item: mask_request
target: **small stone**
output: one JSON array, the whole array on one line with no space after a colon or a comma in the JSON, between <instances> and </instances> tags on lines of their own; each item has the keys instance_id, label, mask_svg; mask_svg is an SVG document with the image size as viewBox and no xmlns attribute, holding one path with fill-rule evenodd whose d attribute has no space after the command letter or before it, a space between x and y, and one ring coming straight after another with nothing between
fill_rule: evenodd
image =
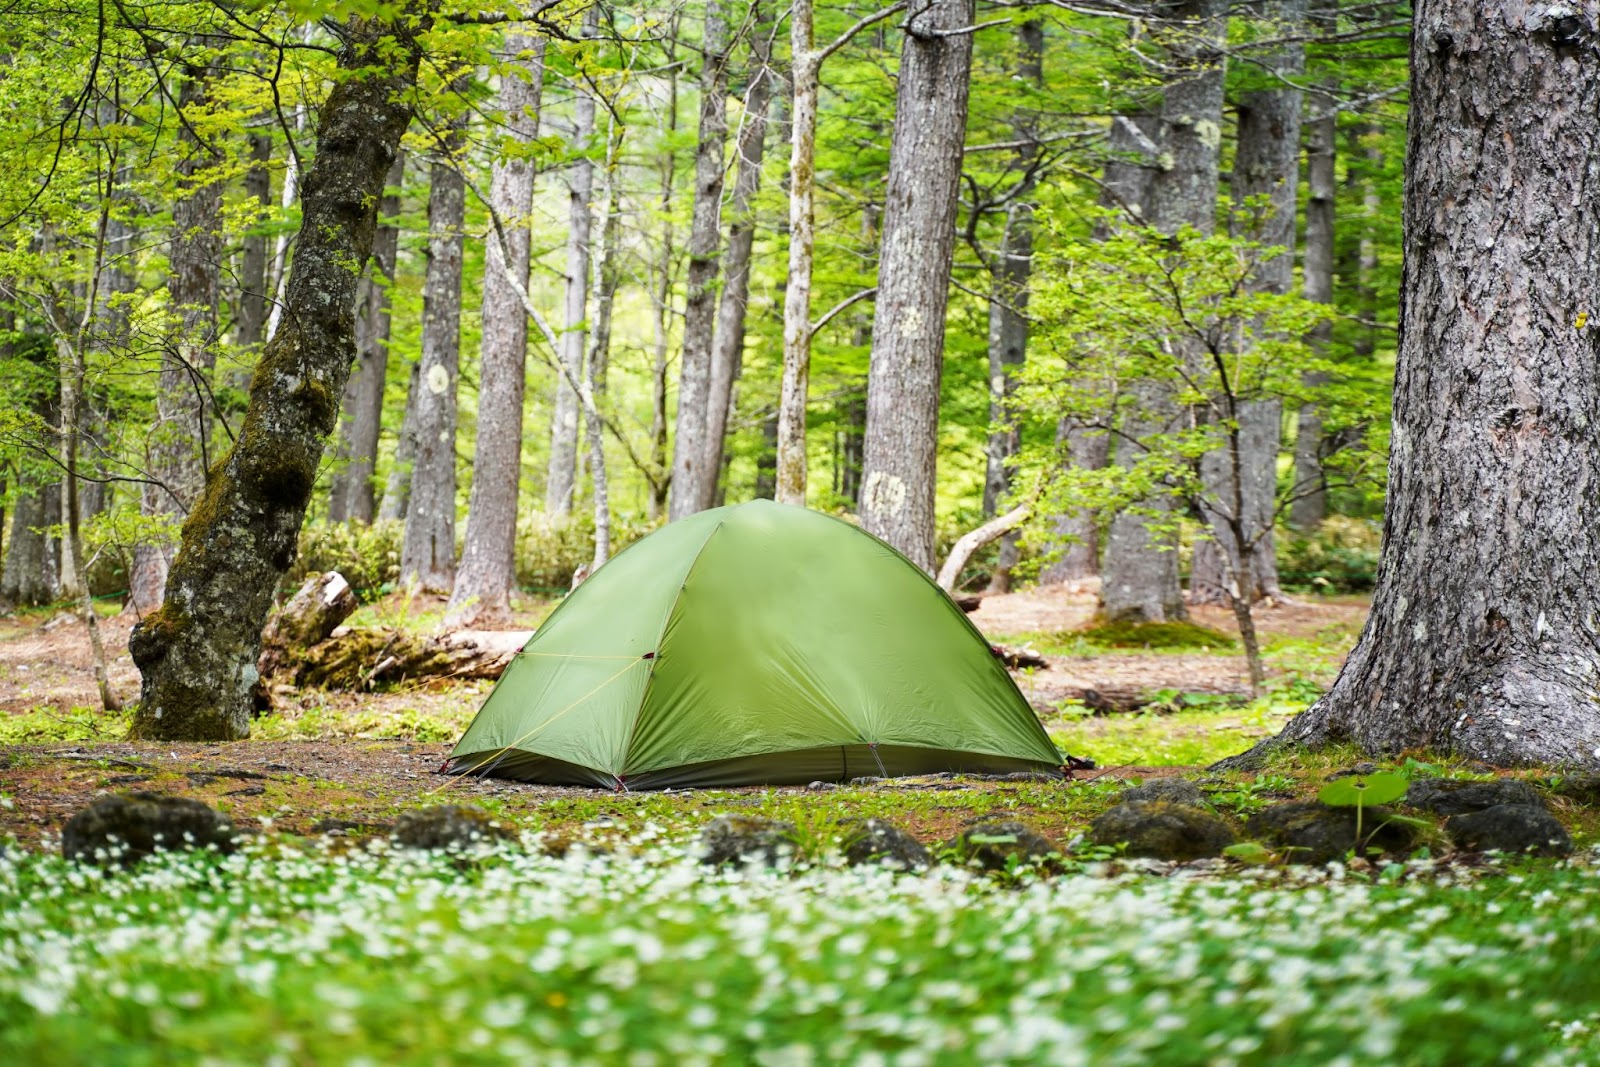
<instances>
[{"instance_id":1,"label":"small stone","mask_svg":"<svg viewBox=\"0 0 1600 1067\"><path fill-rule=\"evenodd\" d=\"M1160 802L1198 807L1207 807L1207 799L1198 786L1188 780L1174 777L1154 779L1125 791L1117 798L1120 804L1139 802Z\"/></svg>"},{"instance_id":2,"label":"small stone","mask_svg":"<svg viewBox=\"0 0 1600 1067\"><path fill-rule=\"evenodd\" d=\"M480 808L464 805L439 805L403 813L396 821L393 835L397 843L404 847L426 850L459 850L511 839L513 832Z\"/></svg>"},{"instance_id":3,"label":"small stone","mask_svg":"<svg viewBox=\"0 0 1600 1067\"><path fill-rule=\"evenodd\" d=\"M1457 846L1472 851L1530 852L1541 855L1567 855L1573 847L1569 834L1559 821L1541 805L1501 804L1483 810L1454 816L1446 821L1445 829Z\"/></svg>"},{"instance_id":4,"label":"small stone","mask_svg":"<svg viewBox=\"0 0 1600 1067\"><path fill-rule=\"evenodd\" d=\"M762 862L769 866L777 866L785 857L792 857L796 851L797 828L793 823L756 816L736 815L720 815L705 826L700 838L702 862L713 867L729 864Z\"/></svg>"},{"instance_id":5,"label":"small stone","mask_svg":"<svg viewBox=\"0 0 1600 1067\"><path fill-rule=\"evenodd\" d=\"M1499 779L1491 781L1479 781L1431 778L1412 781L1402 801L1407 806L1445 816L1449 816L1482 811L1492 807L1509 804L1544 807L1543 798L1531 784L1517 779Z\"/></svg>"},{"instance_id":6,"label":"small stone","mask_svg":"<svg viewBox=\"0 0 1600 1067\"><path fill-rule=\"evenodd\" d=\"M852 779L849 783L852 786L865 786L876 785L887 780L886 778L878 776L863 776Z\"/></svg>"},{"instance_id":7,"label":"small stone","mask_svg":"<svg viewBox=\"0 0 1600 1067\"><path fill-rule=\"evenodd\" d=\"M1095 844L1111 846L1126 844L1128 856L1179 861L1218 856L1237 839L1231 827L1219 817L1194 805L1173 801L1151 800L1126 802L1111 808L1092 822L1089 837Z\"/></svg>"},{"instance_id":8,"label":"small stone","mask_svg":"<svg viewBox=\"0 0 1600 1067\"><path fill-rule=\"evenodd\" d=\"M229 797L250 796L257 796L264 795L266 791L265 787L260 785L251 785L239 789L228 791L224 795Z\"/></svg>"},{"instance_id":9,"label":"small stone","mask_svg":"<svg viewBox=\"0 0 1600 1067\"><path fill-rule=\"evenodd\" d=\"M1006 870L1012 863L1043 861L1059 854L1059 850L1045 837L1032 827L1017 821L980 818L966 824L960 832L944 846L946 850L953 852L962 864L978 866L986 870Z\"/></svg>"},{"instance_id":10,"label":"small stone","mask_svg":"<svg viewBox=\"0 0 1600 1067\"><path fill-rule=\"evenodd\" d=\"M144 792L135 792L101 799L75 814L64 827L61 842L66 859L93 862L115 861L128 866L160 849L181 850L212 848L225 854L234 851L236 831L228 818L197 799Z\"/></svg>"},{"instance_id":11,"label":"small stone","mask_svg":"<svg viewBox=\"0 0 1600 1067\"><path fill-rule=\"evenodd\" d=\"M1348 768L1333 772L1326 777L1327 782L1348 777L1364 777L1378 773L1379 768L1375 763L1368 761L1361 761Z\"/></svg>"},{"instance_id":12,"label":"small stone","mask_svg":"<svg viewBox=\"0 0 1600 1067\"><path fill-rule=\"evenodd\" d=\"M904 870L921 870L931 865L931 858L926 848L910 834L883 820L871 818L845 826L842 838L844 857L852 867L868 863L878 863Z\"/></svg>"},{"instance_id":13,"label":"small stone","mask_svg":"<svg viewBox=\"0 0 1600 1067\"><path fill-rule=\"evenodd\" d=\"M1357 809L1353 807L1331 807L1312 801L1273 805L1253 815L1246 824L1247 834L1286 854L1291 862L1321 864L1342 858L1357 846ZM1416 838L1415 829L1407 824L1386 821L1390 812L1384 807L1369 807L1361 813L1361 830L1364 846L1372 851L1391 852L1408 850Z\"/></svg>"},{"instance_id":14,"label":"small stone","mask_svg":"<svg viewBox=\"0 0 1600 1067\"><path fill-rule=\"evenodd\" d=\"M840 788L838 784L819 780L809 783L806 788L810 791L817 792L825 792L834 791Z\"/></svg>"}]
</instances>

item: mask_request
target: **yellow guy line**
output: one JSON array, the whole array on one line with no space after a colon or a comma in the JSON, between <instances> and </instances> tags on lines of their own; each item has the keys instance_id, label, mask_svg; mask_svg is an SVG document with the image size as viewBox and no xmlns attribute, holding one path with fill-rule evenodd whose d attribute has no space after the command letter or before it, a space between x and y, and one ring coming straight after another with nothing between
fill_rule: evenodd
<instances>
[{"instance_id":1,"label":"yellow guy line","mask_svg":"<svg viewBox=\"0 0 1600 1067\"><path fill-rule=\"evenodd\" d=\"M472 773L492 764L508 752L518 747L532 736L569 712L621 676L638 663L648 663L653 661L642 657L634 657L631 662L553 715L475 766L462 773L451 775L449 780L436 789L423 795L430 797L454 785L458 779L469 777Z\"/></svg>"}]
</instances>

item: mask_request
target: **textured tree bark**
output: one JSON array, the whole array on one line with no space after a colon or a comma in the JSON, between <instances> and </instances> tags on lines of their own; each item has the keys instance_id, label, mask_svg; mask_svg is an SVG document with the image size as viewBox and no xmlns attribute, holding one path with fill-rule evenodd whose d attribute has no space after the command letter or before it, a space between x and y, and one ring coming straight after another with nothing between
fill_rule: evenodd
<instances>
[{"instance_id":1,"label":"textured tree bark","mask_svg":"<svg viewBox=\"0 0 1600 1067\"><path fill-rule=\"evenodd\" d=\"M703 465L714 487L723 465L727 422L732 404L733 386L741 367L749 293L750 269L755 232L755 200L759 187L775 75L771 68L771 24L758 5L752 13L750 75L736 149L738 162L730 206L728 245L723 266L725 281L718 307L705 421Z\"/></svg>"},{"instance_id":2,"label":"textured tree bark","mask_svg":"<svg viewBox=\"0 0 1600 1067\"><path fill-rule=\"evenodd\" d=\"M488 239L482 302L482 332L477 426L467 522L460 566L446 614L446 627L455 628L498 623L509 617L521 462L528 320L521 296L502 275L506 265L525 288L530 268L531 216L535 173L527 158L497 159L492 171L489 201L500 222ZM544 70L545 42L514 34L506 37L506 52L519 59L523 69L507 68L500 77L499 108L504 113L505 135L523 147L537 139ZM510 248L502 249L498 234L503 232Z\"/></svg>"},{"instance_id":3,"label":"textured tree bark","mask_svg":"<svg viewBox=\"0 0 1600 1067\"><path fill-rule=\"evenodd\" d=\"M590 275L590 252L594 167L592 159L586 153L573 161L568 171L569 213L564 319L559 358L566 372L558 377L552 423L551 446L547 470L545 511L565 517L572 510L576 487L580 405L573 383L583 374ZM573 152L589 153L595 126L596 101L590 92L580 87L575 94ZM587 39L596 34L599 5L586 9L580 35Z\"/></svg>"},{"instance_id":4,"label":"textured tree bark","mask_svg":"<svg viewBox=\"0 0 1600 1067\"><path fill-rule=\"evenodd\" d=\"M400 563L400 583L431 593L450 593L455 575L456 454L462 272L464 245L465 183L460 170L467 114L464 110L442 132L430 175L428 260L423 293L424 306L418 384L415 394L415 452ZM454 91L465 93L466 82L458 82Z\"/></svg>"},{"instance_id":5,"label":"textured tree bark","mask_svg":"<svg viewBox=\"0 0 1600 1067\"><path fill-rule=\"evenodd\" d=\"M264 338L267 315L267 281L268 247L266 234L259 232L248 232L242 242L235 327L235 344L244 350L251 351L261 344ZM271 133L253 132L249 135L250 161L244 180L246 201L252 202L258 225L271 211L271 175L269 167L273 143Z\"/></svg>"},{"instance_id":6,"label":"textured tree bark","mask_svg":"<svg viewBox=\"0 0 1600 1067\"><path fill-rule=\"evenodd\" d=\"M221 257L221 183L214 172L215 151L197 141L187 124L178 134L180 157L176 169L181 192L173 207L173 234L168 253L169 267L168 294L177 330L167 338L156 388L157 420L150 430L148 466L150 477L161 485L144 484L140 497L144 517L171 520L187 511L200 496L211 457L207 452L209 425L207 380L216 360ZM142 616L157 609L162 600L175 545L145 542L136 546L130 578L130 609ZM197 113L208 105L208 70L189 68L179 93L179 106L187 113Z\"/></svg>"},{"instance_id":7,"label":"textured tree bark","mask_svg":"<svg viewBox=\"0 0 1600 1067\"><path fill-rule=\"evenodd\" d=\"M215 467L199 502L191 509L161 608L136 625L128 645L142 676L141 702L132 728L135 736L176 740L228 740L246 737L262 629L278 581L292 561L325 440L335 429L339 400L354 356L354 300L360 269L371 249L383 183L411 114L408 104L420 56L416 35L428 29L429 13L407 6L405 32L382 20L351 20L340 57L341 76L321 110L317 154L305 181L300 237L286 292L288 314L258 363L240 436L226 459Z\"/></svg>"},{"instance_id":8,"label":"textured tree bark","mask_svg":"<svg viewBox=\"0 0 1600 1067\"><path fill-rule=\"evenodd\" d=\"M60 494L58 484L47 485L24 473L17 475L17 493L14 499L10 535L7 540L4 569L0 577L0 601L15 606L34 606L52 603L59 599L61 591L55 543L47 531L55 525Z\"/></svg>"},{"instance_id":9,"label":"textured tree bark","mask_svg":"<svg viewBox=\"0 0 1600 1067\"><path fill-rule=\"evenodd\" d=\"M617 259L620 236L620 179L618 157L621 150L622 131L614 127L608 138L607 163L602 175L603 184L601 237L595 265L596 308L593 339L588 358L590 403L586 409L586 429L590 450L590 465L595 527L591 573L610 559L612 537L608 471L604 446L604 430L599 405L604 402L607 386L613 312L620 276Z\"/></svg>"},{"instance_id":10,"label":"textured tree bark","mask_svg":"<svg viewBox=\"0 0 1600 1067\"><path fill-rule=\"evenodd\" d=\"M1206 234L1215 228L1225 66L1223 50L1227 18L1227 0L1186 0L1168 6L1167 55L1173 66L1172 79L1165 87L1159 115L1163 153L1150 187L1149 224L1169 234L1187 224ZM1178 582L1176 542L1172 536L1151 534L1146 517L1125 512L1113 518L1108 529L1102 567L1102 612L1110 619L1156 623L1186 616ZM1175 399L1164 390L1134 383L1141 411L1125 429L1134 439L1178 424ZM1156 512L1170 511L1171 501L1159 497L1145 503ZM1129 463L1133 457L1119 447L1116 462Z\"/></svg>"},{"instance_id":11,"label":"textured tree bark","mask_svg":"<svg viewBox=\"0 0 1600 1067\"><path fill-rule=\"evenodd\" d=\"M1238 136L1232 180L1233 201L1239 211L1251 197L1268 196L1271 209L1261 215L1243 214L1238 220L1237 235L1287 252L1262 264L1251 284L1252 291L1281 295L1293 290L1302 94L1297 84L1304 72L1304 47L1299 40L1305 29L1307 0L1259 0L1251 14L1270 25L1269 33L1286 41L1257 60L1272 80L1268 87L1244 93L1238 103ZM1277 461L1281 446L1282 402L1272 400L1245 403L1239 413L1244 507L1242 530L1252 556L1250 569L1254 588L1241 592L1253 600L1280 597L1273 532L1277 508ZM1220 540L1196 543L1190 581L1191 599L1228 601L1228 573L1239 573L1237 551L1230 537ZM1203 458L1202 473L1211 497L1231 500L1232 467L1221 449ZM1231 557L1231 566L1219 557L1225 552Z\"/></svg>"},{"instance_id":12,"label":"textured tree bark","mask_svg":"<svg viewBox=\"0 0 1600 1067\"><path fill-rule=\"evenodd\" d=\"M1312 121L1308 123L1307 154L1308 197L1305 207L1305 242L1302 265L1303 293L1307 300L1332 305L1333 295L1335 229L1337 112L1332 94L1318 90L1310 95ZM1290 504L1290 523L1303 532L1315 532L1325 520L1327 504L1326 483L1322 460L1324 431L1320 410L1315 404L1305 405L1298 412L1295 453L1294 497ZM1331 322L1320 323L1307 339L1318 353L1325 353L1333 335ZM1324 375L1308 376L1307 385L1314 388L1323 384Z\"/></svg>"},{"instance_id":13,"label":"textured tree bark","mask_svg":"<svg viewBox=\"0 0 1600 1067\"><path fill-rule=\"evenodd\" d=\"M262 635L262 651L257 664L262 677L275 673L283 663L294 658L298 650L308 649L327 639L360 606L347 580L335 570L309 576L297 592L269 618Z\"/></svg>"},{"instance_id":14,"label":"textured tree bark","mask_svg":"<svg viewBox=\"0 0 1600 1067\"><path fill-rule=\"evenodd\" d=\"M404 153L398 154L386 178L386 191L380 205L381 222L376 231L370 262L357 290L356 362L344 394L337 459L343 464L334 477L330 491L329 518L333 523L352 520L370 524L375 516L375 472L387 372L390 329L390 290L397 266L399 231L400 191L404 176Z\"/></svg>"},{"instance_id":15,"label":"textured tree bark","mask_svg":"<svg viewBox=\"0 0 1600 1067\"><path fill-rule=\"evenodd\" d=\"M934 506L939 404L947 302L967 110L972 47L971 32L949 34L973 24L973 0L934 0L907 18L898 86L885 204L877 302L870 366L861 515L863 528L886 541L930 574L934 567Z\"/></svg>"},{"instance_id":16,"label":"textured tree bark","mask_svg":"<svg viewBox=\"0 0 1600 1067\"><path fill-rule=\"evenodd\" d=\"M1422 0L1415 8L1404 216L1405 269L1385 536L1372 612L1362 636L1328 695L1239 763L1248 763L1273 748L1348 740L1375 754L1425 746L1493 763L1600 767L1600 643L1595 623L1600 597L1600 331L1591 319L1600 308L1600 179L1600 3L1592 0L1559 8L1504 0Z\"/></svg>"},{"instance_id":17,"label":"textured tree bark","mask_svg":"<svg viewBox=\"0 0 1600 1067\"><path fill-rule=\"evenodd\" d=\"M720 0L706 0L694 192L689 240L684 321L674 445L673 477L669 502L669 519L675 520L710 507L719 467L707 463L707 417L716 308L716 280L719 272L720 216L727 131L726 102L727 28Z\"/></svg>"},{"instance_id":18,"label":"textured tree bark","mask_svg":"<svg viewBox=\"0 0 1600 1067\"><path fill-rule=\"evenodd\" d=\"M814 218L815 148L821 57L815 48L813 0L796 0L790 12L791 44L791 100L789 112L791 147L789 170L788 268L785 278L783 365L777 425L773 500L798 506L805 506L807 473L806 427L811 335L811 295L815 240Z\"/></svg>"},{"instance_id":19,"label":"textured tree bark","mask_svg":"<svg viewBox=\"0 0 1600 1067\"><path fill-rule=\"evenodd\" d=\"M406 402L396 440L395 452L385 483L385 489L378 515L379 521L405 521L409 509L410 489L416 451L416 430L418 393L422 387L420 379L420 362L412 362L409 368Z\"/></svg>"},{"instance_id":20,"label":"textured tree bark","mask_svg":"<svg viewBox=\"0 0 1600 1067\"><path fill-rule=\"evenodd\" d=\"M988 340L991 428L988 439L983 511L985 518L993 516L1010 488L1009 458L1015 454L1020 440L1011 401L1016 373L1025 360L1028 331L1027 309L1033 252L1033 206L1031 198L1035 181L1030 168L1038 150L1031 111L1019 110L1014 117L1013 136L1026 146L1018 150L1012 167L1024 171L1006 217L1000 248L991 265L991 300L988 307ZM1036 86L1042 83L1043 23L1034 19L1017 25L1018 64L1016 79ZM1020 557L1015 529L1003 533L998 561L987 590L998 593L1010 591L1011 571Z\"/></svg>"}]
</instances>

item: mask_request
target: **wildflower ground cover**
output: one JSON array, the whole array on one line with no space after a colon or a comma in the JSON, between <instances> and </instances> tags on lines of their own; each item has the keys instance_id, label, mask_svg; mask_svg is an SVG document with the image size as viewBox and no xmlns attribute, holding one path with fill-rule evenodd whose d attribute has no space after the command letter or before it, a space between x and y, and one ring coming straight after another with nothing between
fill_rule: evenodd
<instances>
[{"instance_id":1,"label":"wildflower ground cover","mask_svg":"<svg viewBox=\"0 0 1600 1067\"><path fill-rule=\"evenodd\" d=\"M805 1063L1302 1064L1574 1064L1600 1062L1600 872L1588 858L1523 869L1447 866L1422 858L1378 872L1340 868L1151 869L1089 860L1056 877L994 877L947 866L919 876L821 862L788 870L708 870L657 826L642 826L607 854L543 855L535 838L469 857L266 841L233 856L163 854L129 871L74 867L46 854L13 851L0 858L0 1063L278 1064L494 1063L589 1064Z\"/></svg>"}]
</instances>

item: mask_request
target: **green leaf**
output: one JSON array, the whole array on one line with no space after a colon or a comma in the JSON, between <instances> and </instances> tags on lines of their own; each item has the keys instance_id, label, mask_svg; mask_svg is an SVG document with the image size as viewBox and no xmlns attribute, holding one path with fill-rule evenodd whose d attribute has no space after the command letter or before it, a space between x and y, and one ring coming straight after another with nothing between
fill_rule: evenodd
<instances>
[{"instance_id":1,"label":"green leaf","mask_svg":"<svg viewBox=\"0 0 1600 1067\"><path fill-rule=\"evenodd\" d=\"M1274 853L1264 845L1253 841L1245 841L1226 847L1222 855L1248 865L1264 865L1273 862L1276 858Z\"/></svg>"},{"instance_id":2,"label":"green leaf","mask_svg":"<svg viewBox=\"0 0 1600 1067\"><path fill-rule=\"evenodd\" d=\"M1317 797L1323 804L1334 807L1383 804L1393 801L1404 795L1409 783L1404 775L1392 773L1382 773L1364 776L1356 776L1339 779L1324 785Z\"/></svg>"}]
</instances>

